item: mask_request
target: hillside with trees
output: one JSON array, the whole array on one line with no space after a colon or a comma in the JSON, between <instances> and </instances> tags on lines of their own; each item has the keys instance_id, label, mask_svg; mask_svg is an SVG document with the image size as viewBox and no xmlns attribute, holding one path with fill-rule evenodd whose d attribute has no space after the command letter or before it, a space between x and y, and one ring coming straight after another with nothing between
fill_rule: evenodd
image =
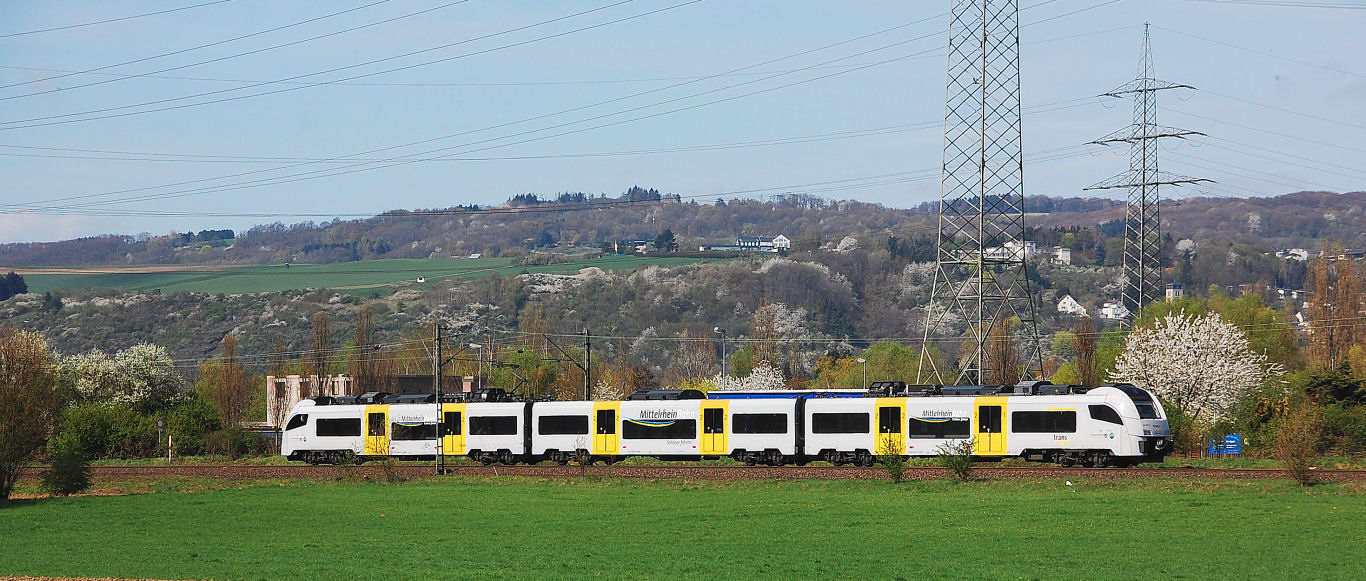
<instances>
[{"instance_id":1,"label":"hillside with trees","mask_svg":"<svg viewBox=\"0 0 1366 581\"><path fill-rule=\"evenodd\" d=\"M244 232L210 230L162 235L111 235L48 243L15 243L0 245L0 265L11 267L93 265L322 263L397 258L481 255L518 257L534 251L599 247L617 240L652 240L669 229L680 249L733 241L738 237L786 234L796 250L809 250L847 235L863 238L885 232L905 239L934 236L937 202L905 210L856 201L836 201L800 194L774 196L767 201L737 199L702 202L635 186L617 197L572 193L543 198L535 194L519 194L500 206L460 206L420 210L393 210L368 219L259 225ZM1261 250L1316 247L1321 239L1331 238L1352 249L1366 245L1366 233L1357 227L1366 205L1366 192L1346 193L1301 192L1272 198L1194 198L1163 201L1163 232L1175 240L1247 245ZM1112 199L1032 197L1027 200L1028 223L1036 229L1028 238L1048 247L1059 243L1047 234L1057 228L1073 232L1072 249L1096 260L1116 259L1115 240L1122 235L1123 203Z\"/></svg>"},{"instance_id":2,"label":"hillside with trees","mask_svg":"<svg viewBox=\"0 0 1366 581\"><path fill-rule=\"evenodd\" d=\"M134 292L92 288L39 295L21 292L0 302L0 322L33 334L23 340L50 350L57 380L86 419L110 430L135 424L139 443L156 412L200 428L200 449L244 449L253 446L231 430L236 422L264 419L263 374L352 375L357 390L391 390L398 375L431 373L438 324L454 350L448 374L487 375L492 383L545 399L583 396L585 341L591 341L591 396L613 398L641 388L728 385L859 388L865 368L870 379L920 382L920 358L930 356L938 369L951 369L964 322L955 321L926 347L923 343L926 307L935 275L932 209L891 210L872 204L790 196L773 201L731 200L701 205L638 187L616 199L571 195L547 201L528 193L498 208L469 208L446 212L393 212L366 220L254 228L242 234L216 231L156 238L106 238L4 247L4 260L40 264L156 261L184 262L337 261L490 253L538 262L569 252L592 256L615 240L645 241L648 253L669 255L741 236L787 234L793 245L786 253L729 253L682 266L651 265L617 272L590 266L567 274L497 273L366 297L321 288L239 294ZM1123 206L1108 200L1037 199L1027 237L1045 248L1071 248L1072 264L1057 264L1046 251L1030 258L1031 288L1038 304L1043 373L1058 382L1095 383L1113 378L1151 384L1169 403L1188 450L1201 434L1237 429L1268 443L1282 424L1311 411L1322 417L1328 444L1348 453L1365 448L1362 387L1366 370L1360 262L1338 244L1362 243L1355 200L1363 196L1302 193L1269 200L1184 200L1164 210L1168 279L1186 283L1188 298L1149 307L1126 332L1116 322L1063 315L1054 306L1066 294L1090 309L1117 298ZM1163 368L1168 375L1198 373L1199 377L1144 376L1160 369L1142 362L1188 352L1196 359ZM84 439L66 444L98 457L123 455ZM1207 349L1178 349L1190 331L1217 341ZM1025 324L995 336L1004 345L1027 339ZM1212 353L1242 366L1235 371L1197 358ZM1195 393L1161 391L1165 385L1218 386ZM1314 257L1274 252L1285 247L1307 248ZM1292 289L1320 297L1307 305ZM1339 240L1327 246L1308 234Z\"/></svg>"}]
</instances>

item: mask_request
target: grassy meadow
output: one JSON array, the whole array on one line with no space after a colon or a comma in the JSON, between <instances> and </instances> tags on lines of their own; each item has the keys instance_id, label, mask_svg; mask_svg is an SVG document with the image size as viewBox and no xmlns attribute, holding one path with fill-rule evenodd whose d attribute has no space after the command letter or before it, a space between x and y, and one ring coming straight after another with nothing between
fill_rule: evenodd
<instances>
[{"instance_id":1,"label":"grassy meadow","mask_svg":"<svg viewBox=\"0 0 1366 581\"><path fill-rule=\"evenodd\" d=\"M1105 579L1112 578L1358 578L1360 548L1366 541L1366 489L1359 482L1300 488L1288 481L1078 480L1012 480L971 482L775 481L739 482L444 478L401 483L272 481L249 484L183 480L122 485L139 494L26 499L0 504L1 575L239 579L624 578L673 579L791 578L902 579L939 578Z\"/></svg>"},{"instance_id":2,"label":"grassy meadow","mask_svg":"<svg viewBox=\"0 0 1366 581\"><path fill-rule=\"evenodd\" d=\"M522 272L572 274L583 268L595 266L607 270L630 269L646 264L673 265L696 262L701 259L628 256L609 256L553 265L523 266L508 258L452 259L400 259L321 264L279 264L233 267L216 270L177 269L173 266L157 266L154 273L150 267L73 267L71 273L33 273L24 275L30 292L41 293L65 289L98 288L148 292L157 289L167 293L179 291L236 294L324 287L353 294L390 294L398 284L422 288L417 279L422 276L428 285L447 279L478 278L494 273L514 275Z\"/></svg>"}]
</instances>

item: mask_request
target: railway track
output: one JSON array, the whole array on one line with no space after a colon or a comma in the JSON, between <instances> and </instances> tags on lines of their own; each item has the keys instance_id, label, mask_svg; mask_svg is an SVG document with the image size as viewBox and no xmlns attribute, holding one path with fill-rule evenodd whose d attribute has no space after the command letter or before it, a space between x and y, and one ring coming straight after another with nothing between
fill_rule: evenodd
<instances>
[{"instance_id":1,"label":"railway track","mask_svg":"<svg viewBox=\"0 0 1366 581\"><path fill-rule=\"evenodd\" d=\"M447 474L461 476L502 477L573 478L586 476L612 478L716 480L785 480L808 479L850 480L885 480L889 478L882 468L838 467L816 467L620 465L566 466L543 465L492 466L463 465L447 467ZM148 477L182 476L246 480L297 478L314 479L354 478L383 479L391 474L408 478L434 475L435 467L430 463L414 463L388 467L376 465L348 466L285 465L281 466L225 465L107 466L94 467L95 479L121 480ZM1274 469L1128 468L997 467L985 464L974 469L974 476L986 479L1048 478L1091 479L1164 478L1177 479L1289 479L1285 471ZM908 480L946 479L952 477L946 469L934 467L906 467L904 478ZM1321 481L1366 481L1366 470L1323 470L1317 472Z\"/></svg>"}]
</instances>

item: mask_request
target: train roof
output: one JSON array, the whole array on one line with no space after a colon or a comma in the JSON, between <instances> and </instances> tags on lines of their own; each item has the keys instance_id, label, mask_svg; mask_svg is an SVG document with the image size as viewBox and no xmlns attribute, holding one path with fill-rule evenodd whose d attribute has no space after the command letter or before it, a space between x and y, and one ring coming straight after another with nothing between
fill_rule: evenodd
<instances>
[{"instance_id":1,"label":"train roof","mask_svg":"<svg viewBox=\"0 0 1366 581\"><path fill-rule=\"evenodd\" d=\"M437 403L437 394L394 394L383 392L368 392L357 396L320 396L307 399L317 406L342 405L405 404ZM521 400L501 388L487 388L466 392L443 393L440 397L443 403L491 402L516 402Z\"/></svg>"}]
</instances>

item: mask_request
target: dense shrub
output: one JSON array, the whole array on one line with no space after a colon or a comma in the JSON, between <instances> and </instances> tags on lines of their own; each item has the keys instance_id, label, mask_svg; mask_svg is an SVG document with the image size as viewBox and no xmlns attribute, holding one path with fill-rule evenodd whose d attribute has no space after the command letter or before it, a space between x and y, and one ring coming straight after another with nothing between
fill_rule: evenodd
<instances>
[{"instance_id":1,"label":"dense shrub","mask_svg":"<svg viewBox=\"0 0 1366 581\"><path fill-rule=\"evenodd\" d=\"M160 414L143 415L125 405L105 404L87 404L69 408L52 439L53 449L77 452L91 459L118 459L155 457L165 454L166 433L173 435L176 454L182 455L198 455L207 452L206 435L219 429L218 419L212 405L196 397L191 397ZM157 418L165 419L166 426L159 438L156 426Z\"/></svg>"},{"instance_id":2,"label":"dense shrub","mask_svg":"<svg viewBox=\"0 0 1366 581\"><path fill-rule=\"evenodd\" d=\"M1325 441L1334 453L1345 455L1357 455L1366 449L1366 406L1354 406L1330 405L1321 407L1323 417Z\"/></svg>"},{"instance_id":3,"label":"dense shrub","mask_svg":"<svg viewBox=\"0 0 1366 581\"><path fill-rule=\"evenodd\" d=\"M210 454L226 456L231 459L252 455L263 455L271 452L271 444L265 437L250 431L235 426L209 433L206 437L207 450Z\"/></svg>"},{"instance_id":4,"label":"dense shrub","mask_svg":"<svg viewBox=\"0 0 1366 581\"><path fill-rule=\"evenodd\" d=\"M1306 406L1289 414L1282 423L1275 446L1275 456L1289 475L1302 486L1314 485L1316 478L1313 469L1313 463L1317 459L1324 425L1324 421L1319 411L1311 406Z\"/></svg>"},{"instance_id":5,"label":"dense shrub","mask_svg":"<svg viewBox=\"0 0 1366 581\"><path fill-rule=\"evenodd\" d=\"M1173 439L1173 448L1176 453L1188 453L1198 451L1201 447L1202 436L1206 435L1209 431L1208 425L1200 422L1174 405L1169 405L1163 402L1163 406L1167 415L1169 426Z\"/></svg>"},{"instance_id":6,"label":"dense shrub","mask_svg":"<svg viewBox=\"0 0 1366 581\"><path fill-rule=\"evenodd\" d=\"M52 442L53 449L79 453L91 459L148 457L155 454L159 447L156 436L155 419L144 416L125 406L97 404L88 404L67 409Z\"/></svg>"},{"instance_id":7,"label":"dense shrub","mask_svg":"<svg viewBox=\"0 0 1366 581\"><path fill-rule=\"evenodd\" d=\"M50 467L42 473L41 482L42 488L54 495L65 496L85 491L91 486L91 469L89 460L83 453L77 450L57 450L50 453Z\"/></svg>"},{"instance_id":8,"label":"dense shrub","mask_svg":"<svg viewBox=\"0 0 1366 581\"><path fill-rule=\"evenodd\" d=\"M208 434L218 431L220 427L219 419L215 409L211 403L195 395L169 409L165 415L167 429L173 436L176 455L201 455L210 451L207 440Z\"/></svg>"}]
</instances>

